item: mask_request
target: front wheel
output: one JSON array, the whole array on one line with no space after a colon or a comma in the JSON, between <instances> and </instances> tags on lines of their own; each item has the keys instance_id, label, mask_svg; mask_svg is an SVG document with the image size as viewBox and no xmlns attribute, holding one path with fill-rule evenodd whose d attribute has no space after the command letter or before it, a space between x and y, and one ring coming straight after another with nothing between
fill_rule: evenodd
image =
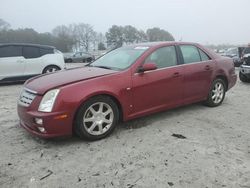
<instances>
[{"instance_id":1,"label":"front wheel","mask_svg":"<svg viewBox=\"0 0 250 188\"><path fill-rule=\"evenodd\" d=\"M212 84L211 88L209 92L207 100L206 99L205 104L211 107L215 107L220 105L223 102L225 95L226 90L225 83L222 79L215 79Z\"/></svg>"},{"instance_id":2,"label":"front wheel","mask_svg":"<svg viewBox=\"0 0 250 188\"><path fill-rule=\"evenodd\" d=\"M249 82L250 80L249 81L245 75L241 73L241 70L239 73L239 77L242 82Z\"/></svg>"},{"instance_id":3,"label":"front wheel","mask_svg":"<svg viewBox=\"0 0 250 188\"><path fill-rule=\"evenodd\" d=\"M55 72L60 70L60 68L56 66L52 65L50 66L49 66L45 68L44 69L42 73L45 74L46 73L50 73Z\"/></svg>"},{"instance_id":4,"label":"front wheel","mask_svg":"<svg viewBox=\"0 0 250 188\"><path fill-rule=\"evenodd\" d=\"M74 130L78 136L79 136L84 139L91 140L98 140L103 138L109 135L113 131L115 127L118 122L119 113L118 108L116 104L110 97L104 96L99 96L90 99L83 104L78 111L76 117L75 121Z\"/></svg>"}]
</instances>

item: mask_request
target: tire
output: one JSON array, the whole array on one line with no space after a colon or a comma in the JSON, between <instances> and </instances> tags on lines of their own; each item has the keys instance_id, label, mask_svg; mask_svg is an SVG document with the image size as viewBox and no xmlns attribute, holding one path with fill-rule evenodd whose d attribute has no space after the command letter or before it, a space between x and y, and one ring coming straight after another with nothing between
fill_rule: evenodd
<instances>
[{"instance_id":1,"label":"tire","mask_svg":"<svg viewBox=\"0 0 250 188\"><path fill-rule=\"evenodd\" d=\"M116 104L110 97L104 96L98 96L90 99L83 103L80 107L76 115L75 121L74 124L74 131L80 138L93 141L98 140L104 138L112 133L116 126L118 122L119 118L119 112L118 108Z\"/></svg>"},{"instance_id":2,"label":"tire","mask_svg":"<svg viewBox=\"0 0 250 188\"><path fill-rule=\"evenodd\" d=\"M68 63L72 63L73 61L71 58L69 60L68 58L66 62Z\"/></svg>"},{"instance_id":3,"label":"tire","mask_svg":"<svg viewBox=\"0 0 250 188\"><path fill-rule=\"evenodd\" d=\"M58 66L52 65L45 67L42 73L45 74L46 73L50 73L55 72L61 70Z\"/></svg>"},{"instance_id":4,"label":"tire","mask_svg":"<svg viewBox=\"0 0 250 188\"><path fill-rule=\"evenodd\" d=\"M91 57L89 59L88 57L86 61L88 62L86 63L89 63L93 61Z\"/></svg>"},{"instance_id":5,"label":"tire","mask_svg":"<svg viewBox=\"0 0 250 188\"><path fill-rule=\"evenodd\" d=\"M221 104L223 101L225 96L226 90L226 85L224 80L217 78L219 79L215 79L212 83L207 99L205 102L206 105L211 107L215 107L221 105Z\"/></svg>"},{"instance_id":6,"label":"tire","mask_svg":"<svg viewBox=\"0 0 250 188\"><path fill-rule=\"evenodd\" d=\"M250 81L245 75L241 73L241 70L239 73L239 77L242 82L249 82Z\"/></svg>"}]
</instances>

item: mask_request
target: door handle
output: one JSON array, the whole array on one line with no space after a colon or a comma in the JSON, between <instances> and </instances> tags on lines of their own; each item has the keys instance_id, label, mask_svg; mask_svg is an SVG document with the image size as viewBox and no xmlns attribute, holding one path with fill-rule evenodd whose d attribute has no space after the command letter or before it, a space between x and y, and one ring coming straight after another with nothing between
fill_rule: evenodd
<instances>
[{"instance_id":1,"label":"door handle","mask_svg":"<svg viewBox=\"0 0 250 188\"><path fill-rule=\"evenodd\" d=\"M180 73L179 72L175 72L173 75L173 77L179 77L180 75Z\"/></svg>"},{"instance_id":2,"label":"door handle","mask_svg":"<svg viewBox=\"0 0 250 188\"><path fill-rule=\"evenodd\" d=\"M208 65L206 65L205 68L205 70L210 70L212 68Z\"/></svg>"}]
</instances>

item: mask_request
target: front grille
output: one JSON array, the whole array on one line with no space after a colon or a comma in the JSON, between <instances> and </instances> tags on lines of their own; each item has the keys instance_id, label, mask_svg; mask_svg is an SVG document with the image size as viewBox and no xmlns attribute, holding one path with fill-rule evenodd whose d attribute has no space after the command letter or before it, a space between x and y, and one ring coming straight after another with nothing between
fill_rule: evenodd
<instances>
[{"instance_id":1,"label":"front grille","mask_svg":"<svg viewBox=\"0 0 250 188\"><path fill-rule=\"evenodd\" d=\"M250 56L249 56L244 59L245 61L245 65L249 65L250 67Z\"/></svg>"},{"instance_id":2,"label":"front grille","mask_svg":"<svg viewBox=\"0 0 250 188\"><path fill-rule=\"evenodd\" d=\"M29 90L23 89L23 90L20 95L18 103L20 103L18 104L25 107L29 107L32 102L36 96L36 95Z\"/></svg>"}]
</instances>

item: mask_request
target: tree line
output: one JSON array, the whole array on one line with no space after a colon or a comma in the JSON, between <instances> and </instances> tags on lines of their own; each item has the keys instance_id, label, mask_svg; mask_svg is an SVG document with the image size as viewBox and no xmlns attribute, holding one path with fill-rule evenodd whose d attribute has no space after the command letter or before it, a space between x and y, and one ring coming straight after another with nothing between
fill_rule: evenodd
<instances>
[{"instance_id":1,"label":"tree line","mask_svg":"<svg viewBox=\"0 0 250 188\"><path fill-rule=\"evenodd\" d=\"M86 51L93 50L102 50L114 48L122 46L124 44L131 44L143 42L162 41L174 41L174 37L167 31L156 27L147 29L145 32L134 27L130 25L122 26L114 25L108 29L108 30L105 34L101 33L95 31L92 25L83 23L56 26L52 31L53 32L40 33L31 28L17 29L12 29L10 24L0 18L0 43L32 43L48 45L54 46L62 52L66 52L82 50Z\"/></svg>"}]
</instances>

